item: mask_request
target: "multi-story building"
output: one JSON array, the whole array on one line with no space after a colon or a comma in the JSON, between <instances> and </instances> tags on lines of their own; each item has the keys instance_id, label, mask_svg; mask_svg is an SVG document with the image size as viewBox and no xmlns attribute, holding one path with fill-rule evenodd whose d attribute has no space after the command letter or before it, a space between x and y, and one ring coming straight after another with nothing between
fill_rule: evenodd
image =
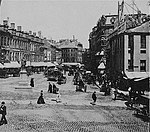
<instances>
[{"instance_id":1,"label":"multi-story building","mask_svg":"<svg viewBox=\"0 0 150 132\"><path fill-rule=\"evenodd\" d=\"M134 14L130 15L126 15L124 19L124 22L113 31L114 32L110 34L108 38L109 42L108 44L110 48L108 58L109 62L107 66L107 70L109 70L111 74L115 79L117 78L119 73L125 73L128 75L132 72L133 75L134 73L137 78L139 75L138 76L139 72L141 77L142 76L145 76L141 74L144 73L148 73L150 69L150 58L149 60L150 52L149 48L150 36L150 19L146 14L140 15L140 19L138 18L139 14ZM138 20L144 20L140 22ZM116 74L116 78L115 76Z\"/></svg>"},{"instance_id":2,"label":"multi-story building","mask_svg":"<svg viewBox=\"0 0 150 132\"><path fill-rule=\"evenodd\" d=\"M58 45L55 45L55 43L55 41L53 41L49 40L45 39L45 43L43 47L44 48L45 60L43 61L48 62L57 62L59 65L61 63L62 55L61 49L56 46ZM52 42L53 42L54 42L53 44Z\"/></svg>"},{"instance_id":3,"label":"multi-story building","mask_svg":"<svg viewBox=\"0 0 150 132\"><path fill-rule=\"evenodd\" d=\"M89 47L91 58L91 63L93 67L91 67L91 70L96 73L98 64L101 60L101 54L103 50L104 52L104 57L106 61L106 73L111 76L115 79L119 76L117 75L120 74L127 72L135 72L133 73L139 72L142 76L141 72L149 72L150 67L149 64L150 63L149 56L150 56L149 49L149 43L150 39L149 38L150 32L149 23L150 19L150 15L144 14L138 9L137 8L137 13L131 14L125 14L124 7L124 2L123 0L120 6L118 3L118 14L116 15L103 15L96 25L92 30L92 31L89 36ZM110 23L106 20L110 17L109 21Z\"/></svg>"},{"instance_id":4,"label":"multi-story building","mask_svg":"<svg viewBox=\"0 0 150 132\"><path fill-rule=\"evenodd\" d=\"M89 49L84 49L83 54L83 58L82 56L83 62L83 63L86 69L89 70L90 70L91 64L91 60L90 56L91 58Z\"/></svg>"},{"instance_id":5,"label":"multi-story building","mask_svg":"<svg viewBox=\"0 0 150 132\"><path fill-rule=\"evenodd\" d=\"M0 25L0 46L1 46L0 48L2 52L1 53L4 51L4 53L5 59L0 58L2 59L0 60L4 62L2 63L11 62L16 62L20 63L23 57L24 58L25 58L27 62L37 62L44 61L44 53L42 49L40 47L44 45L44 43L43 39L38 36L36 36L36 33L28 33L21 30L21 26L17 26L17 29L15 29L15 23L11 23L11 24L10 28L8 25L8 21L4 19L3 24L4 25Z\"/></svg>"},{"instance_id":6,"label":"multi-story building","mask_svg":"<svg viewBox=\"0 0 150 132\"><path fill-rule=\"evenodd\" d=\"M105 60L101 58L103 57L101 53L102 51L103 53L106 49L107 40L106 42L106 40L108 35L113 31L114 27L114 22L117 16L118 15L102 15L102 17L98 20L97 24L92 30L92 31L89 36L89 49L91 57L91 66L90 70L94 73L96 74L98 69L97 68L101 62L101 60Z\"/></svg>"},{"instance_id":7,"label":"multi-story building","mask_svg":"<svg viewBox=\"0 0 150 132\"><path fill-rule=\"evenodd\" d=\"M62 62L73 63L82 63L82 57L83 45L79 42L76 40L63 40L65 41L61 41L57 44L58 46L62 51Z\"/></svg>"}]
</instances>

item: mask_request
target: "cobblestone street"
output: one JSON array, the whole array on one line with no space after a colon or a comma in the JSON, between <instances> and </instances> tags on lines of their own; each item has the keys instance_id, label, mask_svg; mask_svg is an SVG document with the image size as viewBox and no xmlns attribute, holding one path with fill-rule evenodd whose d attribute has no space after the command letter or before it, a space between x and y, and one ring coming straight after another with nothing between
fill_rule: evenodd
<instances>
[{"instance_id":1,"label":"cobblestone street","mask_svg":"<svg viewBox=\"0 0 150 132\"><path fill-rule=\"evenodd\" d=\"M35 77L35 86L32 92L25 92L15 91L13 86L18 82L18 77L14 78L10 77L10 78L0 80L1 85L0 86L1 90L0 95L0 101L4 100L6 102L7 110L7 116L8 124L0 126L0 132L148 132L149 122L141 118L134 115L134 111L127 109L123 101L119 100L113 101L111 96L106 96L101 92L96 87L88 86L86 93L82 92L75 92L75 86L72 82L73 76L67 76L67 83L60 85L56 84L56 86L60 88L61 100L63 101L60 103L56 103L56 101L52 101L53 98L56 98L57 94L48 93L47 91L48 87L48 83L47 79L41 74L34 74L28 78ZM44 91L44 97L46 104L40 105L36 103L40 93L40 89ZM97 95L98 99L96 105L90 105L92 92L97 90Z\"/></svg>"}]
</instances>

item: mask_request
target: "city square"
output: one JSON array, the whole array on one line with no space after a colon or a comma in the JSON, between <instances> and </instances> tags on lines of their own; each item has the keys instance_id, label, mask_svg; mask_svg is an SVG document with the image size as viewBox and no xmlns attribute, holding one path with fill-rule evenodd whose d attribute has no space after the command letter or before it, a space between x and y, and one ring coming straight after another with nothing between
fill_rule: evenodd
<instances>
[{"instance_id":1,"label":"city square","mask_svg":"<svg viewBox=\"0 0 150 132\"><path fill-rule=\"evenodd\" d=\"M6 125L0 126L1 127L0 131L5 132L29 132L29 131L33 132L37 131L46 132L90 132L92 131L97 132L103 131L104 132L127 132L134 131L139 132L148 131L148 121L144 120L141 118L134 115L134 111L126 108L125 101L119 100L112 100L112 96L104 96L104 93L99 91L97 87L92 85L88 85L87 91L86 93L80 92L75 92L75 86L72 81L73 77L71 76L67 76L67 83L59 85L55 84L60 88L61 100L62 102L58 103L52 100L57 97L57 94L49 93L47 92L48 88L48 83L47 78L44 78L43 74L36 74L31 76L35 78L35 86L32 90L32 92L25 91L19 92L13 88L18 81L18 77L14 78L14 77L9 78L6 80L1 79L1 84L2 92L1 90L0 100L6 101L7 107L7 116L8 124ZM44 93L45 104L37 104L38 95L42 89ZM96 105L91 105L92 100L91 96L93 91L97 91L97 97L98 97ZM50 81L54 84L55 82Z\"/></svg>"},{"instance_id":2,"label":"city square","mask_svg":"<svg viewBox=\"0 0 150 132\"><path fill-rule=\"evenodd\" d=\"M149 132L150 112L149 108L150 92L150 15L150 0L143 1L139 0L98 0L94 1L88 0L19 0L0 0L0 104L0 132Z\"/></svg>"}]
</instances>

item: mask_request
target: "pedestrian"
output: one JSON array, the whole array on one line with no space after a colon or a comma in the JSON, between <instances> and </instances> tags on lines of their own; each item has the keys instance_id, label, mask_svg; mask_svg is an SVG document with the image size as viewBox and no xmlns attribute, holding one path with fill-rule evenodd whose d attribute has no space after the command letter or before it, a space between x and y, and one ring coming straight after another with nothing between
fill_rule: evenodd
<instances>
[{"instance_id":1,"label":"pedestrian","mask_svg":"<svg viewBox=\"0 0 150 132\"><path fill-rule=\"evenodd\" d=\"M43 90L41 90L40 97L38 99L37 104L45 104L45 102L43 96Z\"/></svg>"},{"instance_id":2,"label":"pedestrian","mask_svg":"<svg viewBox=\"0 0 150 132\"><path fill-rule=\"evenodd\" d=\"M6 109L5 102L3 102L1 103L0 112L2 115L0 122L1 125L6 124L7 124L7 120L5 116L6 116Z\"/></svg>"},{"instance_id":3,"label":"pedestrian","mask_svg":"<svg viewBox=\"0 0 150 132\"><path fill-rule=\"evenodd\" d=\"M53 93L56 94L57 94L58 90L59 92L59 87L58 89L54 83L53 84Z\"/></svg>"},{"instance_id":4,"label":"pedestrian","mask_svg":"<svg viewBox=\"0 0 150 132\"><path fill-rule=\"evenodd\" d=\"M117 98L118 90L119 89L115 88L114 95L114 99L112 100L116 100Z\"/></svg>"},{"instance_id":5,"label":"pedestrian","mask_svg":"<svg viewBox=\"0 0 150 132\"><path fill-rule=\"evenodd\" d=\"M87 92L87 85L85 85L84 88L84 92Z\"/></svg>"},{"instance_id":6,"label":"pedestrian","mask_svg":"<svg viewBox=\"0 0 150 132\"><path fill-rule=\"evenodd\" d=\"M30 82L30 86L33 87L34 87L34 78L31 78Z\"/></svg>"},{"instance_id":7,"label":"pedestrian","mask_svg":"<svg viewBox=\"0 0 150 132\"><path fill-rule=\"evenodd\" d=\"M61 101L61 97L60 92L58 92L56 100L57 103L60 103Z\"/></svg>"},{"instance_id":8,"label":"pedestrian","mask_svg":"<svg viewBox=\"0 0 150 132\"><path fill-rule=\"evenodd\" d=\"M54 92L52 90L52 86L50 82L49 81L48 92L50 93Z\"/></svg>"},{"instance_id":9,"label":"pedestrian","mask_svg":"<svg viewBox=\"0 0 150 132\"><path fill-rule=\"evenodd\" d=\"M96 95L96 91L94 91L92 95L93 103L94 105L96 103L97 97Z\"/></svg>"}]
</instances>

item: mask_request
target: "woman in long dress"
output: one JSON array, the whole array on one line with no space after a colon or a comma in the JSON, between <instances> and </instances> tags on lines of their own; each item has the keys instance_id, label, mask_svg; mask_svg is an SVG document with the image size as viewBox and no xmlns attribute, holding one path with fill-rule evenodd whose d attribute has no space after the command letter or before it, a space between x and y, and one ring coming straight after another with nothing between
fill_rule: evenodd
<instances>
[{"instance_id":1,"label":"woman in long dress","mask_svg":"<svg viewBox=\"0 0 150 132\"><path fill-rule=\"evenodd\" d=\"M43 96L43 90L41 90L40 97L38 99L37 104L45 104L45 102Z\"/></svg>"}]
</instances>

